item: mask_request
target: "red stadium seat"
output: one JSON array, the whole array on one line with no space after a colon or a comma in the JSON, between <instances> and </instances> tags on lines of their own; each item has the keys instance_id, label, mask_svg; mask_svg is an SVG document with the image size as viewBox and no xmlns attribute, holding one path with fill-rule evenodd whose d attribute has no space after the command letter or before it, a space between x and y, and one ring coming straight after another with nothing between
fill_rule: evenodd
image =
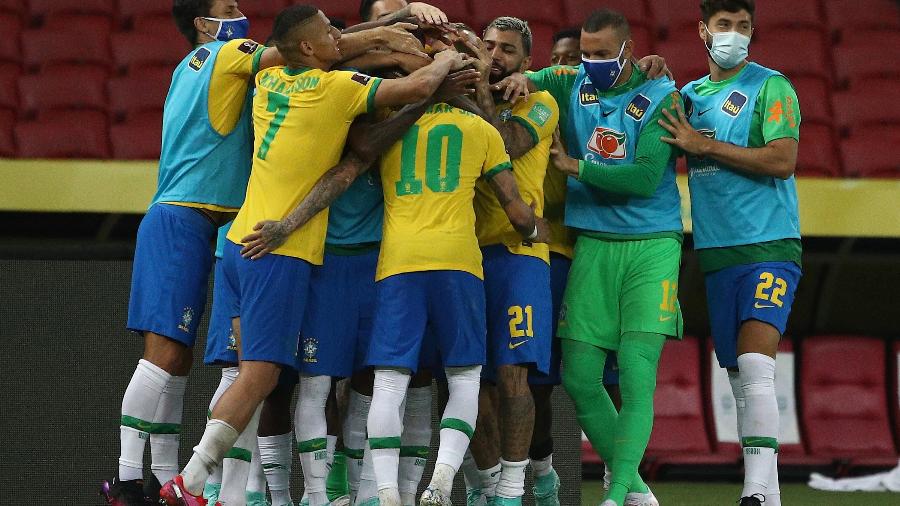
<instances>
[{"instance_id":1,"label":"red stadium seat","mask_svg":"<svg viewBox=\"0 0 900 506\"><path fill-rule=\"evenodd\" d=\"M886 395L887 389L885 375L885 344L881 339L855 336L816 336L803 340L801 350L801 401L802 424L811 455L827 458L896 465L897 454L890 428Z\"/></svg>"},{"instance_id":2,"label":"red stadium seat","mask_svg":"<svg viewBox=\"0 0 900 506\"><path fill-rule=\"evenodd\" d=\"M841 45L852 47L868 47L873 53L882 51L884 48L895 47L900 47L900 32L893 30L873 29L869 30L863 29L855 29L842 34L841 41Z\"/></svg>"},{"instance_id":3,"label":"red stadium seat","mask_svg":"<svg viewBox=\"0 0 900 506\"><path fill-rule=\"evenodd\" d=\"M251 21L249 37L253 40L264 44L272 34L275 17L260 17L255 18Z\"/></svg>"},{"instance_id":4,"label":"red stadium seat","mask_svg":"<svg viewBox=\"0 0 900 506\"><path fill-rule=\"evenodd\" d=\"M25 9L23 0L0 0L0 12L12 14L19 16L23 13Z\"/></svg>"},{"instance_id":5,"label":"red stadium seat","mask_svg":"<svg viewBox=\"0 0 900 506\"><path fill-rule=\"evenodd\" d=\"M323 11L327 15L331 17L343 19L346 21L353 20L358 20L359 14L360 0L332 0L323 5Z\"/></svg>"},{"instance_id":6,"label":"red stadium seat","mask_svg":"<svg viewBox=\"0 0 900 506\"><path fill-rule=\"evenodd\" d=\"M471 17L471 11L466 0L435 0L431 2L427 2L443 10L450 20L452 22L468 21Z\"/></svg>"},{"instance_id":7,"label":"red stadium seat","mask_svg":"<svg viewBox=\"0 0 900 506\"><path fill-rule=\"evenodd\" d=\"M821 78L805 76L789 79L797 92L803 124L811 122L818 123L831 124L833 116L830 105L830 84Z\"/></svg>"},{"instance_id":8,"label":"red stadium seat","mask_svg":"<svg viewBox=\"0 0 900 506\"><path fill-rule=\"evenodd\" d=\"M19 122L15 128L15 135L19 157L28 158L108 158L109 152L107 121L105 113L92 111L61 111L50 116L27 122Z\"/></svg>"},{"instance_id":9,"label":"red stadium seat","mask_svg":"<svg viewBox=\"0 0 900 506\"><path fill-rule=\"evenodd\" d=\"M539 23L528 23L532 32L532 49L531 53L532 59L532 69L539 69L549 66L552 47L553 43L552 39L556 27Z\"/></svg>"},{"instance_id":10,"label":"red stadium seat","mask_svg":"<svg viewBox=\"0 0 900 506\"><path fill-rule=\"evenodd\" d=\"M251 23L251 27L257 16L273 17L277 16L286 6L294 3L283 0L252 0L239 3L239 8L243 14L247 16ZM323 8L327 9L327 3Z\"/></svg>"},{"instance_id":11,"label":"red stadium seat","mask_svg":"<svg viewBox=\"0 0 900 506\"><path fill-rule=\"evenodd\" d=\"M141 0L118 0L118 6L117 13L120 18L128 20L134 19L145 16L168 16L171 20L171 12L172 6L171 2L165 2ZM240 5L241 10L246 6ZM258 2L251 1L247 4Z\"/></svg>"},{"instance_id":12,"label":"red stadium seat","mask_svg":"<svg viewBox=\"0 0 900 506\"><path fill-rule=\"evenodd\" d=\"M159 159L161 144L162 111L140 114L124 123L111 125L110 136L114 158L121 159Z\"/></svg>"},{"instance_id":13,"label":"red stadium seat","mask_svg":"<svg viewBox=\"0 0 900 506\"><path fill-rule=\"evenodd\" d=\"M796 175L800 177L806 176L813 177L839 177L841 173L841 168L833 130L830 126L819 124L808 124L802 120L801 125L799 149L796 170ZM801 112L803 103L801 98Z\"/></svg>"},{"instance_id":14,"label":"red stadium seat","mask_svg":"<svg viewBox=\"0 0 900 506\"><path fill-rule=\"evenodd\" d=\"M755 4L754 25L756 29L768 31L777 28L797 28L795 27L824 29L824 18L819 0L791 0L789 4L782 0L756 0Z\"/></svg>"},{"instance_id":15,"label":"red stadium seat","mask_svg":"<svg viewBox=\"0 0 900 506\"><path fill-rule=\"evenodd\" d=\"M700 41L665 41L656 43L655 53L665 58L668 66L680 86L709 74L707 53Z\"/></svg>"},{"instance_id":16,"label":"red stadium seat","mask_svg":"<svg viewBox=\"0 0 900 506\"><path fill-rule=\"evenodd\" d=\"M781 30L757 36L755 41L750 46L750 58L760 64L777 70L792 78L798 76L808 75L830 80L831 75L827 60L823 33L817 30L803 29Z\"/></svg>"},{"instance_id":17,"label":"red stadium seat","mask_svg":"<svg viewBox=\"0 0 900 506\"><path fill-rule=\"evenodd\" d=\"M640 26L632 26L631 31L631 37L634 43L634 55L639 58L653 53L653 35L650 29Z\"/></svg>"},{"instance_id":18,"label":"red stadium seat","mask_svg":"<svg viewBox=\"0 0 900 506\"><path fill-rule=\"evenodd\" d=\"M81 33L91 33L101 35L107 38L109 37L112 29L112 19L106 16L96 15L80 15L58 14L47 17L41 29L54 31L58 30L65 31L75 31Z\"/></svg>"},{"instance_id":19,"label":"red stadium seat","mask_svg":"<svg viewBox=\"0 0 900 506\"><path fill-rule=\"evenodd\" d=\"M113 14L115 7L113 0L27 0L29 15L39 17L54 14L99 14L109 16Z\"/></svg>"},{"instance_id":20,"label":"red stadium seat","mask_svg":"<svg viewBox=\"0 0 900 506\"><path fill-rule=\"evenodd\" d=\"M107 69L110 61L109 38L104 34L89 32L80 32L68 30L26 30L22 36L22 50L23 62L26 67L36 68L46 66L69 63L80 64L93 64Z\"/></svg>"},{"instance_id":21,"label":"red stadium seat","mask_svg":"<svg viewBox=\"0 0 900 506\"><path fill-rule=\"evenodd\" d=\"M692 30L695 34L699 22L703 20L698 7L698 2L691 0L667 0L665 1L654 1L648 2L654 19L659 29L669 37L678 32Z\"/></svg>"},{"instance_id":22,"label":"red stadium seat","mask_svg":"<svg viewBox=\"0 0 900 506\"><path fill-rule=\"evenodd\" d=\"M855 0L851 2L844 0L825 0L825 7L829 27L835 30L847 32L860 28L876 28L900 30L900 8L894 0Z\"/></svg>"},{"instance_id":23,"label":"red stadium seat","mask_svg":"<svg viewBox=\"0 0 900 506\"><path fill-rule=\"evenodd\" d=\"M565 8L566 18L568 25L579 27L582 26L587 17L594 11L601 8L605 8L620 12L627 18L631 26L653 26L649 11L642 0L606 0L602 2L598 2L595 0L563 0L563 4Z\"/></svg>"},{"instance_id":24,"label":"red stadium seat","mask_svg":"<svg viewBox=\"0 0 900 506\"><path fill-rule=\"evenodd\" d=\"M900 53L893 51L884 51L874 50L870 45L848 45L842 44L834 48L833 54L835 73L839 83L844 84L854 81L860 81L873 77L881 77L895 79L900 78Z\"/></svg>"},{"instance_id":25,"label":"red stadium seat","mask_svg":"<svg viewBox=\"0 0 900 506\"><path fill-rule=\"evenodd\" d=\"M17 91L17 84L20 72L19 67L13 64L0 64L0 109L18 110L19 106L19 101Z\"/></svg>"},{"instance_id":26,"label":"red stadium seat","mask_svg":"<svg viewBox=\"0 0 900 506\"><path fill-rule=\"evenodd\" d=\"M161 65L173 68L189 53L188 48L183 39L169 40L150 33L127 32L113 34L112 38L113 60L115 67L122 69L135 69L139 71L144 65Z\"/></svg>"},{"instance_id":27,"label":"red stadium seat","mask_svg":"<svg viewBox=\"0 0 900 506\"><path fill-rule=\"evenodd\" d=\"M832 100L836 124L841 128L853 131L862 130L871 125L892 124L900 126L900 86L888 80L877 80L869 84L861 83L847 91L841 92L835 92L832 96Z\"/></svg>"},{"instance_id":28,"label":"red stadium seat","mask_svg":"<svg viewBox=\"0 0 900 506\"><path fill-rule=\"evenodd\" d=\"M0 157L14 157L16 153L13 133L15 120L15 113L11 110L0 109Z\"/></svg>"},{"instance_id":29,"label":"red stadium seat","mask_svg":"<svg viewBox=\"0 0 900 506\"><path fill-rule=\"evenodd\" d=\"M21 59L20 35L22 24L19 17L11 14L0 14L0 32L3 36L0 40L0 62L13 62L18 63Z\"/></svg>"},{"instance_id":30,"label":"red stadium seat","mask_svg":"<svg viewBox=\"0 0 900 506\"><path fill-rule=\"evenodd\" d=\"M162 111L172 78L172 70L165 67L143 69L137 74L112 79L108 82L109 100L109 108L111 113L118 118L124 118L146 111Z\"/></svg>"},{"instance_id":31,"label":"red stadium seat","mask_svg":"<svg viewBox=\"0 0 900 506\"><path fill-rule=\"evenodd\" d=\"M33 115L56 109L90 109L105 112L107 107L106 88L107 72L93 67L61 66L38 74L20 76L18 86L22 109L26 114Z\"/></svg>"},{"instance_id":32,"label":"red stadium seat","mask_svg":"<svg viewBox=\"0 0 900 506\"><path fill-rule=\"evenodd\" d=\"M900 132L895 128L883 128L842 140L840 148L845 172L850 175L869 178L900 178Z\"/></svg>"},{"instance_id":33,"label":"red stadium seat","mask_svg":"<svg viewBox=\"0 0 900 506\"><path fill-rule=\"evenodd\" d=\"M544 0L518 1L514 10L520 10L520 14L526 17L529 23L539 22L556 26L564 19L561 4ZM477 30L483 29L493 20L498 17L512 15L509 5L503 2L475 0L472 4L472 13L471 20L474 24L473 28Z\"/></svg>"}]
</instances>

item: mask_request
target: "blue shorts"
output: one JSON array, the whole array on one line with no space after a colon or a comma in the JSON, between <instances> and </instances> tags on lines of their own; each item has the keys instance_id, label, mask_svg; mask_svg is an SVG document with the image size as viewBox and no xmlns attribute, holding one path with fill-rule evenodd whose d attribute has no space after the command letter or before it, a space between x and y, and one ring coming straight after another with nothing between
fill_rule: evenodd
<instances>
[{"instance_id":1,"label":"blue shorts","mask_svg":"<svg viewBox=\"0 0 900 506\"><path fill-rule=\"evenodd\" d=\"M559 253L550 252L550 271L552 307L552 334L549 374L531 371L528 378L529 384L538 385L561 385L560 367L561 361L561 355L560 340L557 336L558 317L564 294L569 271L573 260ZM604 384L616 386L619 382L618 366L615 352L609 352L607 358L604 370Z\"/></svg>"},{"instance_id":2,"label":"blue shorts","mask_svg":"<svg viewBox=\"0 0 900 506\"><path fill-rule=\"evenodd\" d=\"M538 257L511 254L504 245L493 245L482 248L483 259L487 325L487 365L483 370L483 378L494 380L499 366L516 364L527 365L541 374L549 374L553 326L553 321L549 265Z\"/></svg>"},{"instance_id":3,"label":"blue shorts","mask_svg":"<svg viewBox=\"0 0 900 506\"><path fill-rule=\"evenodd\" d=\"M745 321L753 319L767 323L777 328L780 333L784 333L794 298L796 288L801 276L801 269L794 262L764 262L752 264L735 266L710 273L705 276L710 322L716 353L720 366L724 368L737 367L737 340L740 327Z\"/></svg>"},{"instance_id":4,"label":"blue shorts","mask_svg":"<svg viewBox=\"0 0 900 506\"><path fill-rule=\"evenodd\" d=\"M312 267L310 263L298 258L273 254L269 254L258 260L245 259L240 254L241 246L227 240L222 261L224 277L230 285L237 288L237 306L241 323L241 361L264 361L296 368L299 338L309 293L309 284Z\"/></svg>"},{"instance_id":5,"label":"blue shorts","mask_svg":"<svg viewBox=\"0 0 900 506\"><path fill-rule=\"evenodd\" d=\"M372 335L365 362L366 366L397 367L416 371L420 363L420 351L440 355L442 367L458 367L484 364L486 331L485 314L485 295L482 279L464 271L440 270L396 274L376 282L376 301ZM426 336L430 342L423 346Z\"/></svg>"},{"instance_id":6,"label":"blue shorts","mask_svg":"<svg viewBox=\"0 0 900 506\"><path fill-rule=\"evenodd\" d=\"M152 332L172 339L190 347L194 346L197 331L206 303L209 275L212 265L211 246L216 234L216 226L198 210L188 207L165 204L155 204L150 208L140 224L137 236L127 322L127 329L136 332Z\"/></svg>"},{"instance_id":7,"label":"blue shorts","mask_svg":"<svg viewBox=\"0 0 900 506\"><path fill-rule=\"evenodd\" d=\"M356 255L325 254L324 263L321 267L314 267L310 279L310 294L301 336L298 370L302 373L313 375L325 375L335 377L347 377L363 367L363 362L370 340L375 303L375 276L379 250L374 250Z\"/></svg>"},{"instance_id":8,"label":"blue shorts","mask_svg":"<svg viewBox=\"0 0 900 506\"><path fill-rule=\"evenodd\" d=\"M224 273L224 262L219 258L215 264L215 272L213 286L213 298L204 358L204 363L208 365L229 365L238 363L238 357L236 344L232 326L232 318L239 315L237 288L231 285Z\"/></svg>"}]
</instances>

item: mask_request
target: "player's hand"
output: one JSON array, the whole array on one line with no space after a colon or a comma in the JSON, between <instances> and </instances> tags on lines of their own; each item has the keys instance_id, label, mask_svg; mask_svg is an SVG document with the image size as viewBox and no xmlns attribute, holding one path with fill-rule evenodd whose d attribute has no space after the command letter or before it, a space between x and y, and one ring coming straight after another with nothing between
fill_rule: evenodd
<instances>
[{"instance_id":1,"label":"player's hand","mask_svg":"<svg viewBox=\"0 0 900 506\"><path fill-rule=\"evenodd\" d=\"M499 82L491 86L492 91L498 91L503 90L503 100L510 103L515 104L521 98L527 99L529 95L528 84L528 79L522 73L514 73Z\"/></svg>"},{"instance_id":2,"label":"player's hand","mask_svg":"<svg viewBox=\"0 0 900 506\"><path fill-rule=\"evenodd\" d=\"M459 70L472 63L472 58L467 55L460 53L453 49L448 49L435 54L435 61L450 61L451 65L451 71Z\"/></svg>"},{"instance_id":3,"label":"player's hand","mask_svg":"<svg viewBox=\"0 0 900 506\"><path fill-rule=\"evenodd\" d=\"M492 59L490 55L487 51L483 40L477 37L477 42L473 43L469 38L463 35L457 38L454 43L455 47L459 50L463 49L469 54L474 56L473 63L474 68L482 74L483 79L487 82L491 69Z\"/></svg>"},{"instance_id":4,"label":"player's hand","mask_svg":"<svg viewBox=\"0 0 900 506\"><path fill-rule=\"evenodd\" d=\"M410 32L417 29L417 25L409 23L397 23L389 26L383 26L375 29L380 30L380 37L383 45L392 51L411 54L422 57L428 57L421 42Z\"/></svg>"},{"instance_id":5,"label":"player's hand","mask_svg":"<svg viewBox=\"0 0 900 506\"><path fill-rule=\"evenodd\" d=\"M391 56L396 60L397 64L407 75L412 73L419 69L429 65L433 61L430 57L424 56L426 57L405 53L395 53Z\"/></svg>"},{"instance_id":6,"label":"player's hand","mask_svg":"<svg viewBox=\"0 0 900 506\"><path fill-rule=\"evenodd\" d=\"M433 96L435 102L446 102L461 95L473 94L475 91L474 86L479 80L481 76L477 70L471 69L465 69L449 74L444 80Z\"/></svg>"},{"instance_id":7,"label":"player's hand","mask_svg":"<svg viewBox=\"0 0 900 506\"><path fill-rule=\"evenodd\" d=\"M559 128L557 128L553 135L553 141L550 150L550 157L551 161L559 170L567 175L578 178L579 173L579 164L577 160L569 156L565 148L562 143Z\"/></svg>"},{"instance_id":8,"label":"player's hand","mask_svg":"<svg viewBox=\"0 0 900 506\"><path fill-rule=\"evenodd\" d=\"M650 55L638 60L637 64L641 71L645 73L648 79L653 80L658 79L664 76L668 76L671 80L675 78L667 66L664 58L657 55Z\"/></svg>"},{"instance_id":9,"label":"player's hand","mask_svg":"<svg viewBox=\"0 0 900 506\"><path fill-rule=\"evenodd\" d=\"M549 243L551 239L551 232L549 223L546 219L539 217L535 217L535 222L537 229L537 237L530 242L537 243Z\"/></svg>"},{"instance_id":10,"label":"player's hand","mask_svg":"<svg viewBox=\"0 0 900 506\"><path fill-rule=\"evenodd\" d=\"M446 14L438 8L422 2L413 2L408 5L410 14L418 19L422 22L428 23L432 25L440 25L448 23L448 18Z\"/></svg>"},{"instance_id":11,"label":"player's hand","mask_svg":"<svg viewBox=\"0 0 900 506\"><path fill-rule=\"evenodd\" d=\"M667 143L675 146L688 153L696 155L704 155L709 149L713 140L706 137L696 131L687 119L683 111L680 101L676 101L673 109L663 109L663 114L666 119L661 119L657 122L673 136L671 137L660 137L660 140Z\"/></svg>"},{"instance_id":12,"label":"player's hand","mask_svg":"<svg viewBox=\"0 0 900 506\"><path fill-rule=\"evenodd\" d=\"M254 232L243 238L240 242L244 245L241 251L242 257L254 260L258 259L273 251L283 244L290 233L281 221L264 220L257 223L253 228Z\"/></svg>"}]
</instances>

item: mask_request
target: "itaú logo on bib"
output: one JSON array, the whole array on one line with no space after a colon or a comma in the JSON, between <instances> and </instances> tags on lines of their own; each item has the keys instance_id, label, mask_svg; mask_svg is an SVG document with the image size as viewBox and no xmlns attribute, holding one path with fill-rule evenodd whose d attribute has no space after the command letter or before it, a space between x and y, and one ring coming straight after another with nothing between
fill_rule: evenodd
<instances>
[{"instance_id":1,"label":"ita\u00fa logo on bib","mask_svg":"<svg viewBox=\"0 0 900 506\"><path fill-rule=\"evenodd\" d=\"M601 127L596 128L587 145L589 150L600 155L603 159L624 159L626 156L626 134L612 129Z\"/></svg>"}]
</instances>

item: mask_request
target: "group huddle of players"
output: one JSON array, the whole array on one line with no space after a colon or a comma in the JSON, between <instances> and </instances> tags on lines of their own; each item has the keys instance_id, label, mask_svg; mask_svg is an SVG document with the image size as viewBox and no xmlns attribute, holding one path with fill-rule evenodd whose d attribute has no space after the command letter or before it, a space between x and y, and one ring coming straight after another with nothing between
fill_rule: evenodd
<instances>
[{"instance_id":1,"label":"group huddle of players","mask_svg":"<svg viewBox=\"0 0 900 506\"><path fill-rule=\"evenodd\" d=\"M158 190L138 232L127 327L144 336L145 350L122 400L120 470L101 492L110 505L294 505L288 484L295 440L304 477L303 505L449 506L454 477L464 473L468 505L521 505L527 466L533 468L536 505L559 505L560 480L552 465L551 392L560 382L573 399L581 428L607 465L605 506L660 504L637 472L652 429L656 369L665 340L682 336L678 283L683 233L674 161L687 156L695 242L706 279L715 349L732 382L747 470L740 505L778 505L777 448L778 411L774 393L774 357L800 275L800 240L794 179L800 117L796 94L785 76L747 60L755 5L750 0L702 0L696 41L708 48L710 75L678 89L660 57L635 58L627 20L614 10L586 12L582 28L558 34L552 67L531 73L529 24L515 17L497 17L481 35L428 4L398 0L363 0L360 11L364 23L339 31L318 7L296 4L278 15L268 47L245 38L249 24L234 0L174 0L175 23L195 49L176 67L164 110ZM179 473L178 454L184 392L212 264L215 288L204 362L223 367L203 436ZM434 471L421 498L416 495L430 453L433 384L437 385L441 420ZM143 454L150 440L152 478L144 482ZM209 247L219 234L215 261ZM289 408L297 384L296 410Z\"/></svg>"}]
</instances>

